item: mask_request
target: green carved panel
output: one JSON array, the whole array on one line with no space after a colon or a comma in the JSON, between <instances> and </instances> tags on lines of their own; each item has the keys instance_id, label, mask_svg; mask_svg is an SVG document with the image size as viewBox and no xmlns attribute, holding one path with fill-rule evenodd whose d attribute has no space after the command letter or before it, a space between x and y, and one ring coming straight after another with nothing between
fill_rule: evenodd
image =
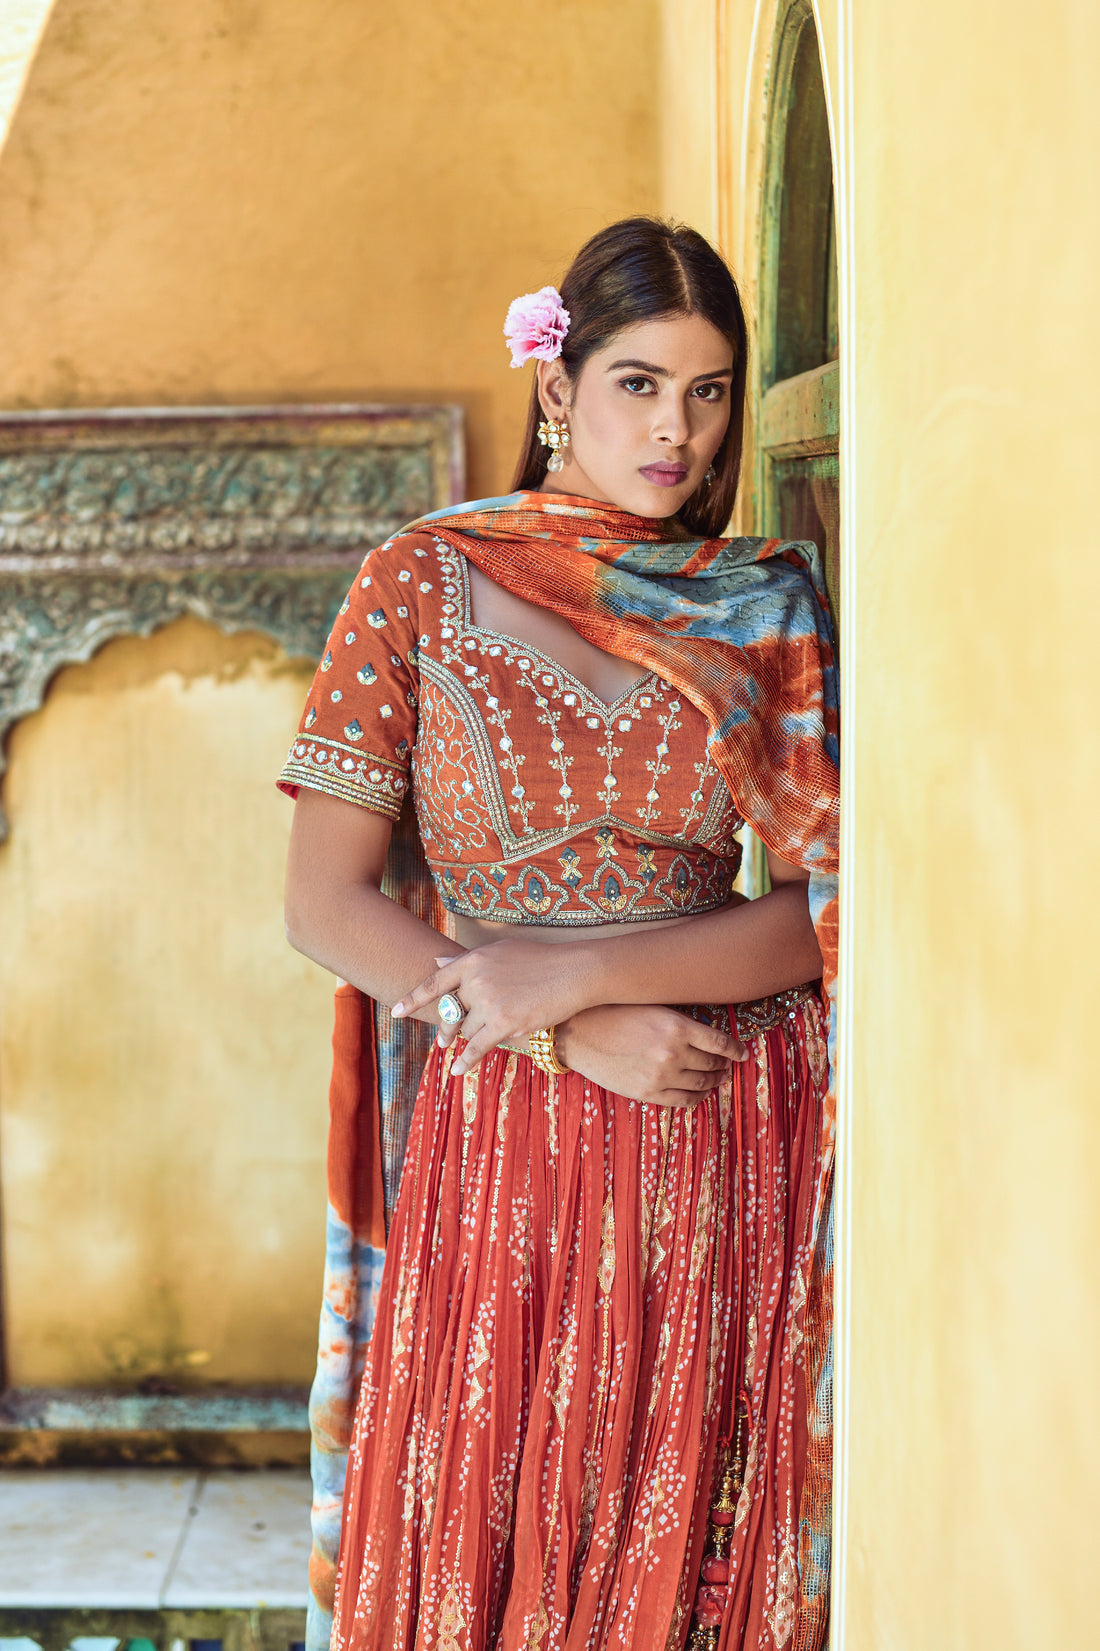
<instances>
[{"instance_id":1,"label":"green carved panel","mask_svg":"<svg viewBox=\"0 0 1100 1651\"><path fill-rule=\"evenodd\" d=\"M187 612L231 631L255 628L275 638L291 655L317 655L347 585L366 552L410 519L460 500L464 486L462 415L455 407L338 406L0 414L0 742L16 720L41 706L51 677L60 666L85 660L113 636L148 633Z\"/></svg>"}]
</instances>

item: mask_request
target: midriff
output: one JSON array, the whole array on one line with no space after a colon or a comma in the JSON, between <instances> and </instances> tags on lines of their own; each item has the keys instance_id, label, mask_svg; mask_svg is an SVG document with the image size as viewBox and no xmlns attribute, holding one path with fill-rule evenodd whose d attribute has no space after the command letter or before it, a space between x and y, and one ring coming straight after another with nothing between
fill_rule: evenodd
<instances>
[{"instance_id":1,"label":"midriff","mask_svg":"<svg viewBox=\"0 0 1100 1651\"><path fill-rule=\"evenodd\" d=\"M636 935L651 930L662 929L692 921L689 915L634 922L562 926L534 923L518 925L474 918L463 914L455 914L455 940L464 948L473 949L515 935L549 944L615 937L621 935ZM734 893L727 904L731 906L745 902L746 896Z\"/></svg>"}]
</instances>

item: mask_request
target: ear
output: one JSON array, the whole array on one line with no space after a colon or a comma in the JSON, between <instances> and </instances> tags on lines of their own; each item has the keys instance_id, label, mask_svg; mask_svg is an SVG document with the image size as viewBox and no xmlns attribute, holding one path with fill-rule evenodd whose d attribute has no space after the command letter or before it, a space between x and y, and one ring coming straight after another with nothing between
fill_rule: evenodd
<instances>
[{"instance_id":1,"label":"ear","mask_svg":"<svg viewBox=\"0 0 1100 1651\"><path fill-rule=\"evenodd\" d=\"M569 377L560 357L552 361L539 360L537 364L537 377L539 401L546 419L561 419L568 413L571 400Z\"/></svg>"}]
</instances>

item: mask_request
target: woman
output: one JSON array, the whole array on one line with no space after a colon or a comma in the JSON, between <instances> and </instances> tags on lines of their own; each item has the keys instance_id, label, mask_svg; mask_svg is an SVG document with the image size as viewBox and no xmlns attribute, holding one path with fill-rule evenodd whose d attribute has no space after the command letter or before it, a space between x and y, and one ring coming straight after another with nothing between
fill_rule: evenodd
<instances>
[{"instance_id":1,"label":"woman","mask_svg":"<svg viewBox=\"0 0 1100 1651\"><path fill-rule=\"evenodd\" d=\"M314 1419L319 1487L314 1592L323 1606L333 1578L326 1554L359 1337L377 1305L351 1438L335 1594L334 1646L475 1648L657 1646L821 1646L828 1616L828 1104L822 1008L811 981L832 974L836 821L835 673L813 547L719 538L739 482L747 339L737 291L724 262L696 233L637 218L608 228L584 246L561 286L517 301L508 317L514 364L538 362L516 494L425 517L368 556L333 629L281 785L298 797L287 881L291 943L350 982L338 1002L330 1172L334 1209ZM393 1191L412 1085L394 1039L441 1024L420 1080L380 1286L358 1242ZM766 842L773 892L748 904L732 892L746 818ZM425 899L408 840L390 832L410 788L436 900Z\"/></svg>"}]
</instances>

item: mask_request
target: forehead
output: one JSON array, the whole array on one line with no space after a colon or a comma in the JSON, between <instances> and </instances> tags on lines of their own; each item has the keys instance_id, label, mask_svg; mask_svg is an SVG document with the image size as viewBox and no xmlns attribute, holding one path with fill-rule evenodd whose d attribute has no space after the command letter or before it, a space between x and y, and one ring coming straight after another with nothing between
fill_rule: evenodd
<instances>
[{"instance_id":1,"label":"forehead","mask_svg":"<svg viewBox=\"0 0 1100 1651\"><path fill-rule=\"evenodd\" d=\"M699 315L676 315L644 321L623 329L589 359L593 362L608 366L621 359L639 360L663 368L672 375L689 377L730 368L733 362L733 346L714 325Z\"/></svg>"}]
</instances>

